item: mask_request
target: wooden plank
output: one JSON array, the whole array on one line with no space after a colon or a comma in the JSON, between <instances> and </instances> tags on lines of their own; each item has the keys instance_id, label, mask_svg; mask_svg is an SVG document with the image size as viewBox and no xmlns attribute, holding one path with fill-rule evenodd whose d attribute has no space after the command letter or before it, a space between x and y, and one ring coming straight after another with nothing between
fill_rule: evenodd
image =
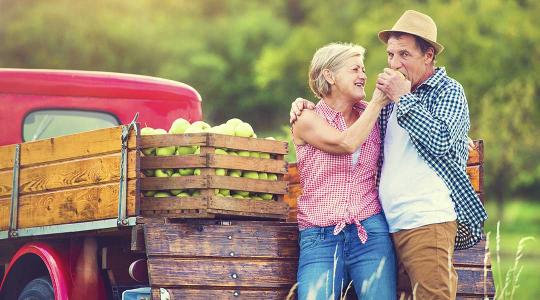
<instances>
[{"instance_id":1,"label":"wooden plank","mask_svg":"<svg viewBox=\"0 0 540 300\"><path fill-rule=\"evenodd\" d=\"M9 196L5 198L0 198L0 231L3 231L8 230L9 226L10 214L10 204L11 200Z\"/></svg>"},{"instance_id":2,"label":"wooden plank","mask_svg":"<svg viewBox=\"0 0 540 300\"><path fill-rule=\"evenodd\" d=\"M249 138L232 136L216 134L208 134L208 145L217 148L223 148L240 150L255 151L270 153L275 154L288 154L288 149L287 142L272 140Z\"/></svg>"},{"instance_id":3,"label":"wooden plank","mask_svg":"<svg viewBox=\"0 0 540 300\"><path fill-rule=\"evenodd\" d=\"M266 222L266 224L246 225L235 225L227 226L215 224L205 224L189 223L161 225L148 224L144 226L147 256L154 256L199 257L218 257L225 258L229 257L248 258L298 258L298 248L297 244L298 230L297 226L285 226L271 225L278 222Z\"/></svg>"},{"instance_id":4,"label":"wooden plank","mask_svg":"<svg viewBox=\"0 0 540 300\"><path fill-rule=\"evenodd\" d=\"M230 155L208 154L208 167L217 168L248 170L262 172L272 173L287 174L287 164L284 160L268 159L249 157L234 156Z\"/></svg>"},{"instance_id":5,"label":"wooden plank","mask_svg":"<svg viewBox=\"0 0 540 300\"><path fill-rule=\"evenodd\" d=\"M481 240L478 244L470 248L462 250L457 250L454 252L453 263L455 266L472 267L479 267L483 268L484 264L485 254L486 256L485 245L485 240ZM489 256L489 252L487 252L488 258L487 263L487 267L491 270L491 259Z\"/></svg>"},{"instance_id":6,"label":"wooden plank","mask_svg":"<svg viewBox=\"0 0 540 300\"><path fill-rule=\"evenodd\" d=\"M202 188L208 188L209 186L208 180L203 176L179 176L175 177L149 177L140 179L140 190L162 190L179 189Z\"/></svg>"},{"instance_id":7,"label":"wooden plank","mask_svg":"<svg viewBox=\"0 0 540 300\"><path fill-rule=\"evenodd\" d=\"M301 184L297 183L295 184L289 184L288 188L288 192L289 193L284 196L284 201L289 204L290 208L296 208L297 206L297 201L298 197L302 194L302 189Z\"/></svg>"},{"instance_id":8,"label":"wooden plank","mask_svg":"<svg viewBox=\"0 0 540 300\"><path fill-rule=\"evenodd\" d=\"M167 290L172 299L208 300L208 299L231 300L243 299L248 300L258 300L262 299L269 300L282 300L287 298L290 288L286 288L266 290L259 289L259 290L244 289L240 288L232 289L209 289L205 287L197 289L191 288L167 288ZM158 287L154 287L152 290L152 299L161 299L160 295L160 291Z\"/></svg>"},{"instance_id":9,"label":"wooden plank","mask_svg":"<svg viewBox=\"0 0 540 300\"><path fill-rule=\"evenodd\" d=\"M139 147L143 149L147 148L169 146L175 145L174 146L205 145L207 142L207 133L193 133L191 134L170 134L154 135L150 135L140 136L140 143Z\"/></svg>"},{"instance_id":10,"label":"wooden plank","mask_svg":"<svg viewBox=\"0 0 540 300\"><path fill-rule=\"evenodd\" d=\"M159 198L145 197L141 197L141 211L156 210L172 210L195 209L207 209L208 205L208 201L201 197L187 197L183 198L177 197L167 197Z\"/></svg>"},{"instance_id":11,"label":"wooden plank","mask_svg":"<svg viewBox=\"0 0 540 300\"><path fill-rule=\"evenodd\" d=\"M469 156L467 161L467 165L474 165L483 164L484 160L484 147L483 140L475 140L474 143L475 147L476 148L471 151L469 151Z\"/></svg>"},{"instance_id":12,"label":"wooden plank","mask_svg":"<svg viewBox=\"0 0 540 300\"><path fill-rule=\"evenodd\" d=\"M208 175L208 188L221 188L225 189L245 191L265 193L280 194L287 194L287 181L277 181L254 179L247 178L241 177L219 176L215 175Z\"/></svg>"},{"instance_id":13,"label":"wooden plank","mask_svg":"<svg viewBox=\"0 0 540 300\"><path fill-rule=\"evenodd\" d=\"M96 185L80 188L22 196L19 200L19 228L23 228L90 221L98 220L117 217L118 213L118 195L119 183L107 183L109 184ZM134 180L129 180L127 188L127 215L132 217L135 213L135 204L136 192Z\"/></svg>"},{"instance_id":14,"label":"wooden plank","mask_svg":"<svg viewBox=\"0 0 540 300\"><path fill-rule=\"evenodd\" d=\"M188 168L205 167L207 164L207 158L202 155L194 155L178 156L155 156L141 157L141 169L149 169L172 168Z\"/></svg>"},{"instance_id":15,"label":"wooden plank","mask_svg":"<svg viewBox=\"0 0 540 300\"><path fill-rule=\"evenodd\" d=\"M290 286L296 281L297 259L285 260L278 260L272 259L258 260L250 259L250 260L231 258L205 260L197 258L190 259L186 258L168 257L149 257L148 262L148 266L150 281L154 286L166 287L169 286L210 286L233 287L252 287L281 288Z\"/></svg>"},{"instance_id":16,"label":"wooden plank","mask_svg":"<svg viewBox=\"0 0 540 300\"><path fill-rule=\"evenodd\" d=\"M286 219L288 212L288 206L285 202L270 200L259 200L239 199L228 197L212 196L208 201L208 212L216 214L227 215L239 215L248 216L265 217Z\"/></svg>"},{"instance_id":17,"label":"wooden plank","mask_svg":"<svg viewBox=\"0 0 540 300\"><path fill-rule=\"evenodd\" d=\"M5 146L0 146L0 171L7 170L13 170L14 165L15 145L3 145Z\"/></svg>"},{"instance_id":18,"label":"wooden plank","mask_svg":"<svg viewBox=\"0 0 540 300\"><path fill-rule=\"evenodd\" d=\"M68 188L115 182L119 181L121 157L121 153L114 153L88 158L76 159L43 165L39 165L26 168L21 168L19 182L19 195L24 195L32 193L57 190L64 188ZM0 175L0 197L5 196L10 196L11 192L12 172L8 171L5 177ZM136 173L135 169L136 163L136 152L133 150L128 153L128 178L136 178Z\"/></svg>"},{"instance_id":19,"label":"wooden plank","mask_svg":"<svg viewBox=\"0 0 540 300\"><path fill-rule=\"evenodd\" d=\"M483 193L483 166L481 165L477 165L475 166L471 166L467 167L466 171L469 178L474 189L477 193Z\"/></svg>"},{"instance_id":20,"label":"wooden plank","mask_svg":"<svg viewBox=\"0 0 540 300\"><path fill-rule=\"evenodd\" d=\"M83 158L108 153L120 152L121 148L121 126L103 129L70 135L63 136L35 141L21 144L21 166L30 166L42 163L49 162ZM136 133L132 131L128 143L129 149L135 149L136 145Z\"/></svg>"}]
</instances>

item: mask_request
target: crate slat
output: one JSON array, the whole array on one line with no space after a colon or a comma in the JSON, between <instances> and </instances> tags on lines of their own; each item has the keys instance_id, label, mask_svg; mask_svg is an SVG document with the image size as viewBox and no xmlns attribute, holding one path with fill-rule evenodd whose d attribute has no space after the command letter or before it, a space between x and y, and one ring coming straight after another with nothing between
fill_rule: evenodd
<instances>
[{"instance_id":1,"label":"crate slat","mask_svg":"<svg viewBox=\"0 0 540 300\"><path fill-rule=\"evenodd\" d=\"M288 149L287 142L271 140L240 137L216 134L208 134L208 146L219 148L225 148L238 150L242 150L263 152L277 154L288 154Z\"/></svg>"},{"instance_id":2,"label":"crate slat","mask_svg":"<svg viewBox=\"0 0 540 300\"><path fill-rule=\"evenodd\" d=\"M259 200L239 199L228 197L212 196L208 201L208 211L211 213L223 215L238 215L245 216L264 217L281 219L285 219L288 213L288 206L285 202L270 200Z\"/></svg>"},{"instance_id":3,"label":"crate slat","mask_svg":"<svg viewBox=\"0 0 540 300\"><path fill-rule=\"evenodd\" d=\"M268 159L249 157L245 157L226 155L212 154L208 154L208 167L217 168L247 170L271 173L283 174L287 174L287 164L284 160Z\"/></svg>"}]
</instances>

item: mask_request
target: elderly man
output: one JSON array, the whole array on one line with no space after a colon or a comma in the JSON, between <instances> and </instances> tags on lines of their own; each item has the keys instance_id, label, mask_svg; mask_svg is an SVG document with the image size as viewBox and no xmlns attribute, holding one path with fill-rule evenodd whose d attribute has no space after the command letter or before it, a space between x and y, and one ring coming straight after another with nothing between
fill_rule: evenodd
<instances>
[{"instance_id":1,"label":"elderly man","mask_svg":"<svg viewBox=\"0 0 540 300\"><path fill-rule=\"evenodd\" d=\"M437 26L429 16L409 9L398 19L392 29L379 32L379 39L387 45L388 67L378 77L376 86L393 101L382 110L380 117L380 126L382 139L379 177L379 195L392 237L398 260L399 282L410 282L410 290L419 299L455 299L457 288L457 274L451 263L454 249L469 248L481 239L483 221L487 219L487 215L470 182L465 171L468 154L468 131L470 127L468 105L463 88L457 81L449 77L443 67L435 67L435 57L443 52L444 47L437 42ZM294 121L303 108L311 108L313 104L303 99L296 99L291 108L291 121Z\"/></svg>"}]
</instances>

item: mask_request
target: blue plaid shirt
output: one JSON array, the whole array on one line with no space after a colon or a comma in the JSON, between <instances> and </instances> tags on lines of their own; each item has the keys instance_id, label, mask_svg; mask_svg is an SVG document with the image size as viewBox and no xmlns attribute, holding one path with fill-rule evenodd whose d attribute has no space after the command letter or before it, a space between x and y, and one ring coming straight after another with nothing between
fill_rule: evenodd
<instances>
[{"instance_id":1,"label":"blue plaid shirt","mask_svg":"<svg viewBox=\"0 0 540 300\"><path fill-rule=\"evenodd\" d=\"M436 68L435 73L410 93L402 96L397 106L397 123L408 132L412 142L420 155L428 164L444 181L451 192L451 198L454 203L458 224L458 228L455 249L463 249L475 245L482 237L482 229L483 221L487 219L487 214L480 200L474 190L466 173L466 164L468 156L468 142L467 138L470 125L468 106L463 87L455 80L447 76L445 68ZM384 139L389 118L395 104L390 103L382 110L380 120L381 137ZM381 154L379 162L379 181L382 168L384 149L381 149ZM380 148L384 148L383 142Z\"/></svg>"}]
</instances>

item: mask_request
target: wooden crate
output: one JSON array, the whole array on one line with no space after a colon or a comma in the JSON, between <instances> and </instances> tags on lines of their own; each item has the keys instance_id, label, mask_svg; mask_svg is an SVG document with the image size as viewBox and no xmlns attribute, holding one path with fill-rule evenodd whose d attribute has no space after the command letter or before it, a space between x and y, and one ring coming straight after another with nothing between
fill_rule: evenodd
<instances>
[{"instance_id":1,"label":"wooden crate","mask_svg":"<svg viewBox=\"0 0 540 300\"><path fill-rule=\"evenodd\" d=\"M212 218L218 216L225 216L278 219L286 219L288 212L288 205L282 200L287 191L287 181L283 180L287 170L287 165L283 157L287 152L287 143L279 141L238 137L208 133L192 134L142 136L139 148L147 148L169 146L200 146L200 154L163 156L141 156L141 176L146 170L200 168L200 175L170 177L140 177L141 186L141 192L150 191L164 191L178 189L200 190L200 195L181 198L175 196L159 198L155 197L141 197L141 215L146 216L161 216L179 218ZM252 179L241 177L222 176L216 175L216 170L221 168L277 174L277 180ZM273 194L273 200L238 199L214 194L216 189L222 189L246 191L254 193L262 193ZM214 153L216 149L270 153L271 158L246 157L218 154Z\"/></svg>"},{"instance_id":2,"label":"wooden crate","mask_svg":"<svg viewBox=\"0 0 540 300\"><path fill-rule=\"evenodd\" d=\"M32 228L51 225L57 225L116 218L118 213L122 126L24 143L20 144L20 151L18 185L17 229ZM8 230L10 217L11 195L13 188L13 172L16 145L0 146L0 231ZM136 149L137 137L133 130L128 138L127 187L127 217L136 215L137 197L136 186L138 155Z\"/></svg>"},{"instance_id":3,"label":"wooden crate","mask_svg":"<svg viewBox=\"0 0 540 300\"><path fill-rule=\"evenodd\" d=\"M296 281L296 274L298 259L297 241L298 231L296 224L284 223L273 221L235 221L221 222L209 220L184 220L177 224L148 224L144 226L146 251L148 258L148 271L154 299L159 299L159 288L166 288L172 299L285 299L290 289Z\"/></svg>"}]
</instances>

